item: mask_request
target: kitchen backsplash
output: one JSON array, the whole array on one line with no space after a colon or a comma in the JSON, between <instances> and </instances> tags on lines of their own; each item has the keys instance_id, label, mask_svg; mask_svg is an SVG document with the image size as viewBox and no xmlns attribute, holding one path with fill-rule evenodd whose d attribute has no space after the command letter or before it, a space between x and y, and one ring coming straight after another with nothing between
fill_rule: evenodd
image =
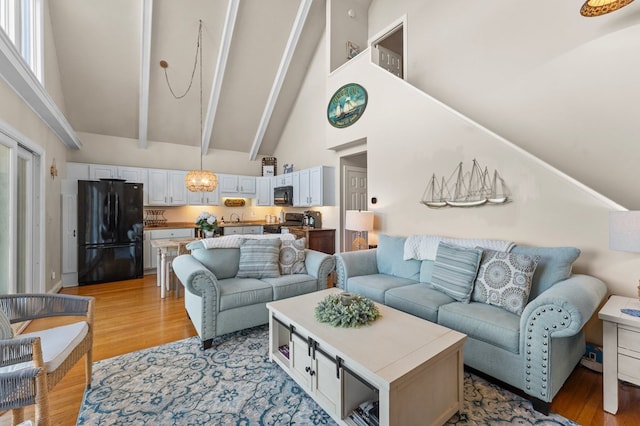
<instances>
[{"instance_id":1,"label":"kitchen backsplash","mask_svg":"<svg viewBox=\"0 0 640 426\"><path fill-rule=\"evenodd\" d=\"M217 215L219 221L223 216L226 221L230 221L233 213L237 214L242 221L265 221L266 215L274 215L278 217L282 207L258 207L249 205L244 207L206 206L164 206L160 208L164 210L164 217L169 222L192 222L201 212L206 211ZM302 208L284 207L284 212L303 212L309 208ZM315 207L314 210L322 210ZM155 207L152 209L157 209L160 207Z\"/></svg>"}]
</instances>

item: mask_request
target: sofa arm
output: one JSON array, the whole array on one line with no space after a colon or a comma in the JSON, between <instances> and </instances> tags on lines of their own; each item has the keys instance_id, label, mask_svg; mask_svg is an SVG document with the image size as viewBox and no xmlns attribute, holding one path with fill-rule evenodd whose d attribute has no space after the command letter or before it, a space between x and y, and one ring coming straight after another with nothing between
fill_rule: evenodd
<instances>
[{"instance_id":1,"label":"sofa arm","mask_svg":"<svg viewBox=\"0 0 640 426\"><path fill-rule=\"evenodd\" d=\"M207 312L216 317L219 310L221 291L216 275L189 254L177 256L172 262L172 266L176 275L187 291L203 299L203 305L212 308Z\"/></svg>"},{"instance_id":2,"label":"sofa arm","mask_svg":"<svg viewBox=\"0 0 640 426\"><path fill-rule=\"evenodd\" d=\"M550 326L550 337L565 337L574 335L579 332L591 317L606 295L607 289L605 284L600 280L592 276L575 274L567 279L557 283L545 291L533 300L525 307L521 319L521 330L527 330L532 327ZM534 326L529 324L534 321Z\"/></svg>"},{"instance_id":3,"label":"sofa arm","mask_svg":"<svg viewBox=\"0 0 640 426\"><path fill-rule=\"evenodd\" d=\"M317 289L320 290L327 288L327 277L335 268L335 260L333 256L328 254L310 249L305 249L305 265L308 274L316 278L317 280Z\"/></svg>"},{"instance_id":4,"label":"sofa arm","mask_svg":"<svg viewBox=\"0 0 640 426\"><path fill-rule=\"evenodd\" d=\"M344 290L347 290L347 281L350 277L376 274L378 273L377 262L377 249L371 249L365 250L338 253L333 256L336 258L336 269L338 277L338 287Z\"/></svg>"},{"instance_id":5,"label":"sofa arm","mask_svg":"<svg viewBox=\"0 0 640 426\"><path fill-rule=\"evenodd\" d=\"M525 355L525 367L524 372L525 392L541 400L550 401L557 390L552 389L552 376L551 356L552 344L551 339L572 336L580 332L605 297L607 290L606 285L600 280L594 277L585 275L573 275L567 279L557 283L530 302L525 308L520 320L520 347Z\"/></svg>"}]
</instances>

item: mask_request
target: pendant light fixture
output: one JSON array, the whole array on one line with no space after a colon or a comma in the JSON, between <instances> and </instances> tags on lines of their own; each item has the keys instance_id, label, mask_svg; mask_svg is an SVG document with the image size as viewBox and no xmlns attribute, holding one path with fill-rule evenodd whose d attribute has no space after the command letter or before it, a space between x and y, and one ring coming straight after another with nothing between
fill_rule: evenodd
<instances>
[{"instance_id":1,"label":"pendant light fixture","mask_svg":"<svg viewBox=\"0 0 640 426\"><path fill-rule=\"evenodd\" d=\"M587 17L593 17L603 15L617 10L627 5L634 0L587 0L583 5L580 10L580 15Z\"/></svg>"},{"instance_id":2,"label":"pendant light fixture","mask_svg":"<svg viewBox=\"0 0 640 426\"><path fill-rule=\"evenodd\" d=\"M167 72L168 64L165 60L160 61L160 65L163 69L165 74L165 79L172 95L177 99L183 98L191 89L197 66L199 62L199 100L200 122L200 128L198 145L202 151L201 142L203 131L203 90L202 57L202 20L199 20L199 25L195 60L190 82L185 92L181 95L176 95L170 84ZM200 152L200 170L192 170L188 172L185 178L185 185L188 190L192 192L210 192L216 189L218 182L217 176L214 172L207 170L203 170L202 159L204 153Z\"/></svg>"}]
</instances>

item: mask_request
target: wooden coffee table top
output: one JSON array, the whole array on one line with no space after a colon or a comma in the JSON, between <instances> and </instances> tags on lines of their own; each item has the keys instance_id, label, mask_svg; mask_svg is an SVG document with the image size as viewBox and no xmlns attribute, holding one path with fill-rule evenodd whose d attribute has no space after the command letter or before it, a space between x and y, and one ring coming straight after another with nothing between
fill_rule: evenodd
<instances>
[{"instance_id":1,"label":"wooden coffee table top","mask_svg":"<svg viewBox=\"0 0 640 426\"><path fill-rule=\"evenodd\" d=\"M466 335L389 307L376 303L381 315L378 319L368 325L355 328L335 327L317 320L314 312L316 305L330 293L340 293L341 289L329 289L268 303L267 307L278 318L305 330L323 347L327 348L334 353L340 353L347 359L360 365L381 378L388 384L394 382L421 365L438 358L442 354L458 349L464 342Z\"/></svg>"}]
</instances>

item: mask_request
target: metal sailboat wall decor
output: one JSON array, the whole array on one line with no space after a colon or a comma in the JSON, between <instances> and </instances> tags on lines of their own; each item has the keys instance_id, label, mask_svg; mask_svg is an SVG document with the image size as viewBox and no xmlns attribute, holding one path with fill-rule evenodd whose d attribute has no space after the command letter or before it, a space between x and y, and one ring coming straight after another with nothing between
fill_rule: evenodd
<instances>
[{"instance_id":1,"label":"metal sailboat wall decor","mask_svg":"<svg viewBox=\"0 0 640 426\"><path fill-rule=\"evenodd\" d=\"M425 190L421 202L430 208L453 207L475 207L485 205L505 204L510 201L510 191L496 169L491 176L487 168L483 169L474 158L471 170L465 173L461 161L447 180L443 176L439 179L433 174Z\"/></svg>"}]
</instances>

